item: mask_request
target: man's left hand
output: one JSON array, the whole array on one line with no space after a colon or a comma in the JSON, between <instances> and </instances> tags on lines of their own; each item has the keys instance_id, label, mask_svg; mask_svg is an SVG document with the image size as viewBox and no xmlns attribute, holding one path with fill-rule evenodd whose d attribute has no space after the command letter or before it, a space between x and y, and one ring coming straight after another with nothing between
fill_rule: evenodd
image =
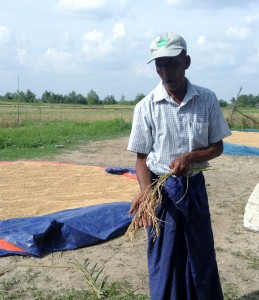
<instances>
[{"instance_id":1,"label":"man's left hand","mask_svg":"<svg viewBox=\"0 0 259 300\"><path fill-rule=\"evenodd\" d=\"M186 174L190 171L190 165L187 159L182 155L182 156L177 157L175 160L170 163L169 167L173 175L178 176L182 176Z\"/></svg>"}]
</instances>

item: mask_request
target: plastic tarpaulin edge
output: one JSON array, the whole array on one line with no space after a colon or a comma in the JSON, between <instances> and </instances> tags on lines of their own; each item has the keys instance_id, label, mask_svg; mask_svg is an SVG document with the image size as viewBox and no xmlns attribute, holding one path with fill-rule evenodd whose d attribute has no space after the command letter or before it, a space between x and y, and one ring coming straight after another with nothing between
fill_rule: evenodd
<instances>
[{"instance_id":1,"label":"plastic tarpaulin edge","mask_svg":"<svg viewBox=\"0 0 259 300\"><path fill-rule=\"evenodd\" d=\"M16 218L0 221L0 240L5 241L5 247L1 247L0 241L0 256L5 256L15 254L40 257L45 253L59 251L76 249L82 247L88 246L109 240L124 234L131 221L131 218L128 212L131 204L130 202L114 202L66 210L42 216L22 218ZM9 243L12 247L8 250L6 246Z\"/></svg>"}]
</instances>

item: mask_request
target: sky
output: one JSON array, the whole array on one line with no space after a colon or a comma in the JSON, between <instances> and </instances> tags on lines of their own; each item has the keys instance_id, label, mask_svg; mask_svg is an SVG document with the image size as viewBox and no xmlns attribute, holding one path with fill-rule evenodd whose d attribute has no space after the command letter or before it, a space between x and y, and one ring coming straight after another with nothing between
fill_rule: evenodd
<instances>
[{"instance_id":1,"label":"sky","mask_svg":"<svg viewBox=\"0 0 259 300\"><path fill-rule=\"evenodd\" d=\"M39 98L45 90L64 95L74 91L86 96L90 90L94 90L102 100L108 95L113 95L119 101L123 96L128 100L134 100L137 94L148 94L160 81L155 69L154 62L147 64L150 57L150 45L154 38L161 33L171 31L180 34L187 42L188 53L191 57L192 63L185 76L194 84L206 87L215 92L219 100L231 101L242 87L242 94L259 95L259 0L37 0L0 0L0 95L11 92L32 90Z\"/></svg>"}]
</instances>

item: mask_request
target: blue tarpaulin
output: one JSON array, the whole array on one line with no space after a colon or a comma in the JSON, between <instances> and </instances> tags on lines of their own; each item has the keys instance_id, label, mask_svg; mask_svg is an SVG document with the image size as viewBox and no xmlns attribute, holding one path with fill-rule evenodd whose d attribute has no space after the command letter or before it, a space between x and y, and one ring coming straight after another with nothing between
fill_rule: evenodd
<instances>
[{"instance_id":1,"label":"blue tarpaulin","mask_svg":"<svg viewBox=\"0 0 259 300\"><path fill-rule=\"evenodd\" d=\"M130 202L115 202L66 210L47 215L34 217L16 218L0 221L0 256L4 256L16 254L27 256L41 257L45 253L57 251L70 250L92 245L120 236L125 232L131 221L131 218L128 212L131 204ZM255 156L259 154L259 148L237 145L224 142L224 154L233 155ZM119 175L124 175L132 178L136 178L136 173L134 169L128 168L115 168L109 167L104 170L108 173Z\"/></svg>"},{"instance_id":2,"label":"blue tarpaulin","mask_svg":"<svg viewBox=\"0 0 259 300\"><path fill-rule=\"evenodd\" d=\"M0 239L17 247L16 251L0 248L0 256L4 256L14 254L19 254L27 256L33 256L40 257L45 253L57 251L70 250L95 244L106 241L124 234L131 221L129 214L130 202L115 202L66 210L42 216L22 218L17 218L0 221Z\"/></svg>"},{"instance_id":3,"label":"blue tarpaulin","mask_svg":"<svg viewBox=\"0 0 259 300\"><path fill-rule=\"evenodd\" d=\"M246 146L245 145L231 144L233 143L224 142L224 154L232 155L249 156L258 156L259 154L259 148Z\"/></svg>"}]
</instances>

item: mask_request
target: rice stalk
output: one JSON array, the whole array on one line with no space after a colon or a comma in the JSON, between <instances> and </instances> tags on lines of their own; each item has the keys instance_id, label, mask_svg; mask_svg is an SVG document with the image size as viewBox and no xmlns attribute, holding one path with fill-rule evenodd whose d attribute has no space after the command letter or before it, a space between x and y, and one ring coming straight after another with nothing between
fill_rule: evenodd
<instances>
[{"instance_id":1,"label":"rice stalk","mask_svg":"<svg viewBox=\"0 0 259 300\"><path fill-rule=\"evenodd\" d=\"M73 268L83 273L84 277L84 278L93 291L96 295L98 299L103 299L104 295L104 287L106 283L107 279L107 276L100 278L99 279L100 276L103 272L104 267L98 267L97 263L92 267L90 269L90 262L88 258L85 261L84 265L79 263L75 258L74 261L69 261L69 263L73 265Z\"/></svg>"},{"instance_id":2,"label":"rice stalk","mask_svg":"<svg viewBox=\"0 0 259 300\"><path fill-rule=\"evenodd\" d=\"M139 203L135 211L132 221L127 230L125 234L130 239L133 244L139 228L140 228L139 224L140 220L141 222L144 215L147 219L151 221L152 225L152 231L154 234L154 239L155 241L160 231L159 221L163 221L156 217L156 209L162 202L162 190L167 180L170 176L174 176L171 171L161 176L150 184L145 191L140 194L136 200L138 204ZM176 201L176 204L179 204L183 200L186 195L188 191L189 183L189 178L187 175L187 180L185 193L181 198ZM209 167L194 167L189 171L205 171Z\"/></svg>"}]
</instances>

